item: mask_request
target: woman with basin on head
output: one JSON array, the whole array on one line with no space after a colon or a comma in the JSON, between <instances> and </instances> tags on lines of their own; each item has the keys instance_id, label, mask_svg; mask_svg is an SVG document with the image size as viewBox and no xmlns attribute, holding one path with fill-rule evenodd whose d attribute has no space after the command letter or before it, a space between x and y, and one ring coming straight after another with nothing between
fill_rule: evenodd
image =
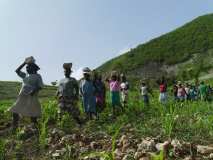
<instances>
[{"instance_id":1,"label":"woman with basin on head","mask_svg":"<svg viewBox=\"0 0 213 160\"><path fill-rule=\"evenodd\" d=\"M41 89L42 89L43 85L43 83L41 75L37 73L40 69L38 65L35 63L35 59L32 56L25 59L24 63L21 64L16 70L17 75L22 78L23 82L19 95L15 103L11 108L10 110L13 114L13 127L14 129L18 127L19 118L20 114L22 116L30 117L32 122L36 125L37 125L37 120L41 115L41 105L38 98L38 94ZM26 65L26 70L27 74L21 71Z\"/></svg>"},{"instance_id":2,"label":"woman with basin on head","mask_svg":"<svg viewBox=\"0 0 213 160\"><path fill-rule=\"evenodd\" d=\"M80 118L80 111L77 105L79 97L79 86L77 81L75 78L71 77L72 71L72 63L65 63L63 64L64 74L64 78L60 80L58 87L57 93L59 110L59 119L61 120L64 113L66 112L71 115L76 122L81 126L82 125L82 121Z\"/></svg>"},{"instance_id":3,"label":"woman with basin on head","mask_svg":"<svg viewBox=\"0 0 213 160\"><path fill-rule=\"evenodd\" d=\"M87 119L91 120L92 118L93 120L93 115L97 117L96 103L95 90L96 92L95 87L91 78L91 70L87 67L86 66L83 70L83 74L84 78L81 80L80 85L80 93L82 97L84 110L87 116Z\"/></svg>"},{"instance_id":4,"label":"woman with basin on head","mask_svg":"<svg viewBox=\"0 0 213 160\"><path fill-rule=\"evenodd\" d=\"M111 100L112 107L113 117L117 116L116 115L117 108L118 109L122 109L123 111L122 103L121 105L120 98L120 80L118 75L116 71L112 71L110 80L108 79L105 80L109 83L110 92Z\"/></svg>"}]
</instances>

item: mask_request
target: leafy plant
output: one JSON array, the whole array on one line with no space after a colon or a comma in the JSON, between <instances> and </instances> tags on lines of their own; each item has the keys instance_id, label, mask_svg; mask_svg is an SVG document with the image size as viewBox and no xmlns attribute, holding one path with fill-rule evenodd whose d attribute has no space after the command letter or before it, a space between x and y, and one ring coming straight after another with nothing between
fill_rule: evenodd
<instances>
[{"instance_id":1,"label":"leafy plant","mask_svg":"<svg viewBox=\"0 0 213 160\"><path fill-rule=\"evenodd\" d=\"M6 145L4 140L2 139L0 139L0 160L5 160L6 158L6 156L5 151L6 153L5 145Z\"/></svg>"}]
</instances>

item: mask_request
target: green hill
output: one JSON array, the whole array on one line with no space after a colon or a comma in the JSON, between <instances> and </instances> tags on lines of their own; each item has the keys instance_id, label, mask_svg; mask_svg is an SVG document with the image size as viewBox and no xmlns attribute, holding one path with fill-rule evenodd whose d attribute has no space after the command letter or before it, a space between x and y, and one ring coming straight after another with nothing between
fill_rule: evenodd
<instances>
[{"instance_id":1,"label":"green hill","mask_svg":"<svg viewBox=\"0 0 213 160\"><path fill-rule=\"evenodd\" d=\"M18 95L19 91L21 87L21 83L17 82L0 81L0 100L14 100ZM56 92L56 88L52 86L45 86L41 92L40 95L41 98L50 98L54 97L54 96Z\"/></svg>"},{"instance_id":2,"label":"green hill","mask_svg":"<svg viewBox=\"0 0 213 160\"><path fill-rule=\"evenodd\" d=\"M206 65L203 67L202 71L210 70L213 54L213 14L209 14L197 18L181 27L171 32L154 39L144 44L139 45L135 48L128 52L105 63L97 69L104 73L108 73L112 70L117 70L121 72L125 72L129 74L132 78L151 77L155 78L164 75L172 74L177 75L183 74L182 71L192 70L196 70L193 64L198 62Z\"/></svg>"}]
</instances>

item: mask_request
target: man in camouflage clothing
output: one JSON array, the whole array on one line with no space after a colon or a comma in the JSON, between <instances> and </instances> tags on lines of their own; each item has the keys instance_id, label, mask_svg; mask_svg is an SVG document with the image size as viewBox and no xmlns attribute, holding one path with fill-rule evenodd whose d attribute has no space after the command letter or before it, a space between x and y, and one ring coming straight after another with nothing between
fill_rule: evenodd
<instances>
[{"instance_id":1,"label":"man in camouflage clothing","mask_svg":"<svg viewBox=\"0 0 213 160\"><path fill-rule=\"evenodd\" d=\"M77 104L79 96L79 86L77 81L75 78L71 77L70 76L72 72L71 67L72 69L72 63L66 63L63 65L65 78L61 80L60 80L57 93L58 100L58 104L60 109L60 114L59 112L60 120L61 120L63 112L68 112L74 119L77 123L81 125L80 115L80 111L78 107L77 108Z\"/></svg>"}]
</instances>

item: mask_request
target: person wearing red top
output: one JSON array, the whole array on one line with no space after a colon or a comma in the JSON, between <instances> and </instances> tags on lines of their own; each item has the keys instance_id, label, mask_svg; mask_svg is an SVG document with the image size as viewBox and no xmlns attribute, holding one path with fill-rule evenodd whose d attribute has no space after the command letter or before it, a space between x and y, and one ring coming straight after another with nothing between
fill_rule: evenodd
<instances>
[{"instance_id":1,"label":"person wearing red top","mask_svg":"<svg viewBox=\"0 0 213 160\"><path fill-rule=\"evenodd\" d=\"M167 86L166 82L164 78L163 77L159 84L160 95L159 96L159 102L164 103L168 102L167 101Z\"/></svg>"}]
</instances>

